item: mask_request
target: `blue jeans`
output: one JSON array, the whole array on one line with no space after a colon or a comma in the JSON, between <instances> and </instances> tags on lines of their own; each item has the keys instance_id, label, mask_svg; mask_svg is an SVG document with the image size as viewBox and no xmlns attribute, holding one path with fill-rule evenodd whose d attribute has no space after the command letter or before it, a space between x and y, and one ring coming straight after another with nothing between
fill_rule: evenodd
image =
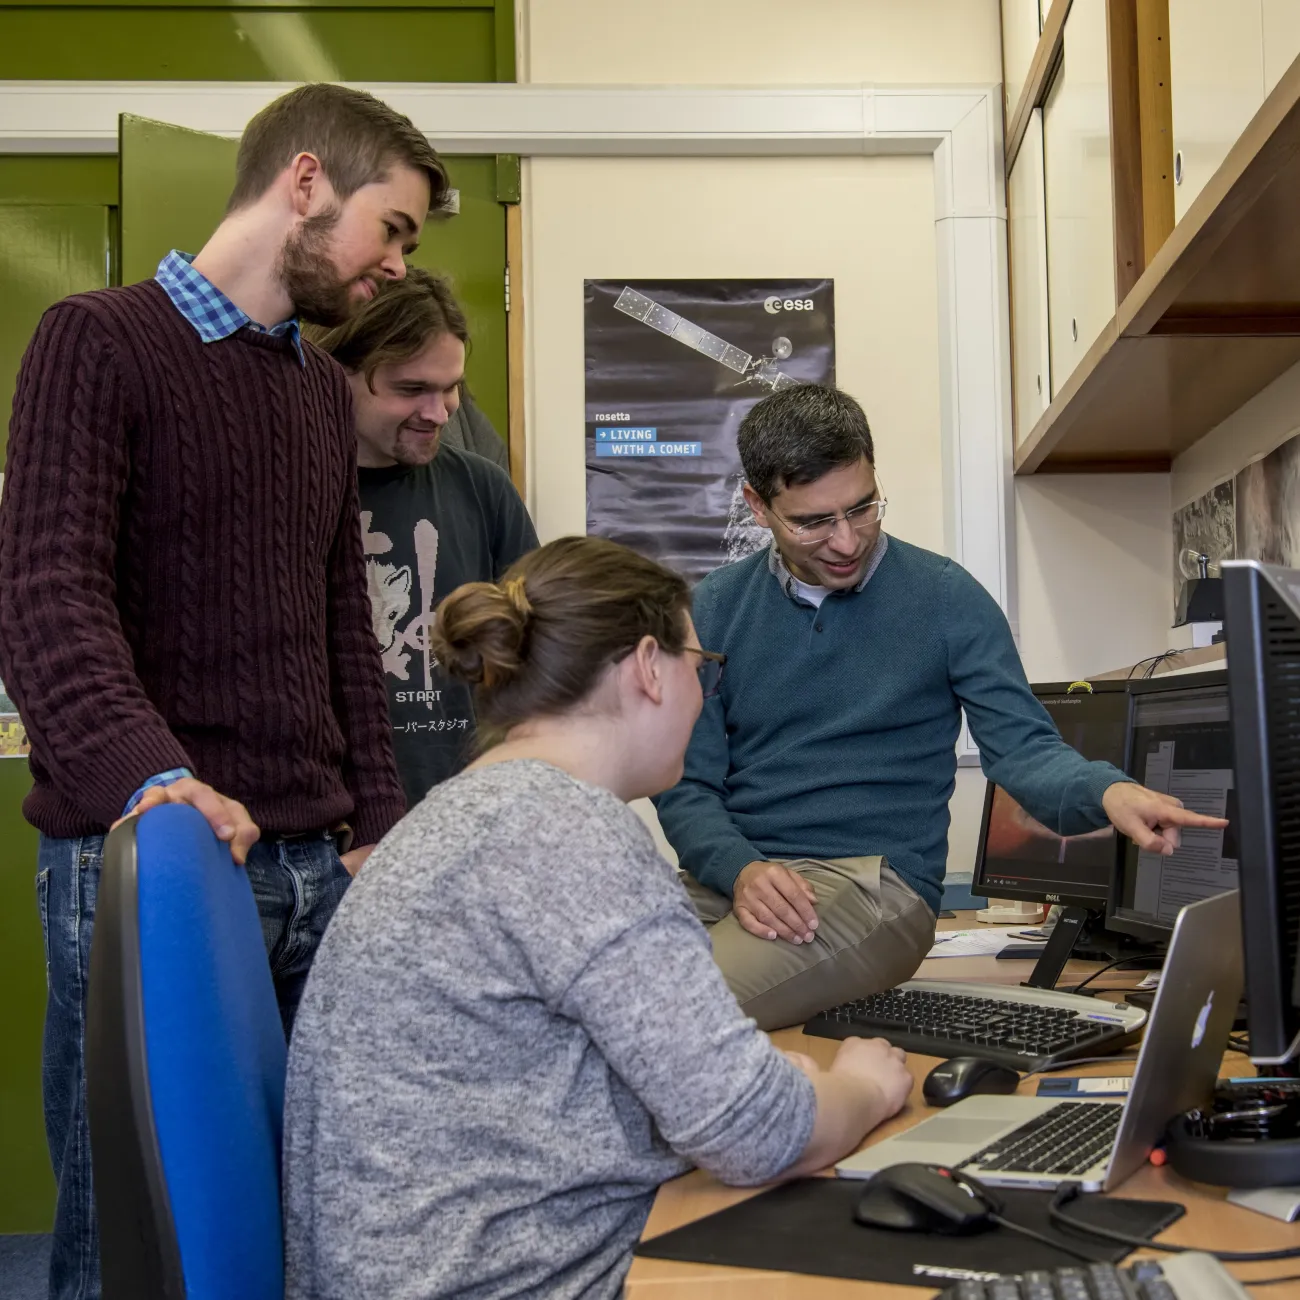
<instances>
[{"instance_id":1,"label":"blue jeans","mask_svg":"<svg viewBox=\"0 0 1300 1300\"><path fill-rule=\"evenodd\" d=\"M98 1300L101 1295L98 1234L93 1195L83 1051L89 957L105 837L58 839L41 836L36 889L45 941L48 999L44 1033L43 1093L47 1138L58 1187L50 1269L50 1300ZM288 1037L315 951L350 879L337 854L332 837L321 832L306 838L260 840L249 853L247 869L256 899L285 1031Z\"/></svg>"}]
</instances>

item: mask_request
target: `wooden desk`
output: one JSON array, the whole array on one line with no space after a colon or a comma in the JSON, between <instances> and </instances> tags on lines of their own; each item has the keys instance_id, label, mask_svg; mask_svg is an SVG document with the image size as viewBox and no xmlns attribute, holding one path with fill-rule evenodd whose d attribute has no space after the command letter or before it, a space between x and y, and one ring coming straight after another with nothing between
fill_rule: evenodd
<instances>
[{"instance_id":1,"label":"wooden desk","mask_svg":"<svg viewBox=\"0 0 1300 1300\"><path fill-rule=\"evenodd\" d=\"M629 1300L799 1300L920 1300L940 1289L857 1282L814 1276L636 1258L626 1283ZM1288 1225L1226 1203L1224 1190L1190 1183L1167 1168L1145 1167L1128 1180L1115 1196L1182 1202L1189 1212L1159 1238L1172 1243L1244 1251L1300 1247L1300 1225ZM728 1188L698 1170L663 1186L656 1200L644 1236L653 1237L755 1195L755 1190ZM983 958L940 958L922 964L918 977L1016 984L1026 976L1031 964ZM867 1137L865 1147L937 1113L923 1101L919 1086L938 1059L913 1055L908 1062L917 1087L902 1113ZM833 1059L838 1044L791 1029L772 1034L776 1046L805 1053L827 1066ZM1299 1259L1230 1266L1240 1279L1300 1275ZM1132 1074L1133 1061L1078 1067L1079 1075ZM1266 1288L1258 1294L1268 1300L1300 1300L1300 1282ZM1223 1075L1253 1075L1249 1061L1238 1053L1226 1053ZM1129 986L1142 977L1131 972L1108 972L1096 982L1103 987ZM1067 987L1098 968L1095 964L1071 962L1061 983ZM1019 1092L1033 1096L1039 1079L1026 1079ZM970 913L942 928L971 927Z\"/></svg>"}]
</instances>

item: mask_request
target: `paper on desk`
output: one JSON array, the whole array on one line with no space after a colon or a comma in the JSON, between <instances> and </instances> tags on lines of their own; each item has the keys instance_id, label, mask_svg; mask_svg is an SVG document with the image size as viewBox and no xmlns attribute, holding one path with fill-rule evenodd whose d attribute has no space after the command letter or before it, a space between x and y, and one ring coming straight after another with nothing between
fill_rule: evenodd
<instances>
[{"instance_id":1,"label":"paper on desk","mask_svg":"<svg viewBox=\"0 0 1300 1300\"><path fill-rule=\"evenodd\" d=\"M1145 990L1158 988L1162 971L1154 971L1145 975L1139 982L1137 986L1140 989Z\"/></svg>"},{"instance_id":2,"label":"paper on desk","mask_svg":"<svg viewBox=\"0 0 1300 1300\"><path fill-rule=\"evenodd\" d=\"M1012 942L1017 942L1023 932L1023 926L993 927L982 926L978 929L953 930L936 933L934 945L928 954L928 958L984 956L995 954Z\"/></svg>"}]
</instances>

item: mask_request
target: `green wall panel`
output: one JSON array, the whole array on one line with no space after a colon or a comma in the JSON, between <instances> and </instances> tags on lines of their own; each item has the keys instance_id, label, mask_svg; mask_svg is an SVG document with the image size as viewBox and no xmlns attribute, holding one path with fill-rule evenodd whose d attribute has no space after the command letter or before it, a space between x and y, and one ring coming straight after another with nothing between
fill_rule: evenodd
<instances>
[{"instance_id":1,"label":"green wall panel","mask_svg":"<svg viewBox=\"0 0 1300 1300\"><path fill-rule=\"evenodd\" d=\"M0 960L0 1160L0 1232L48 1232L53 1216L54 1190L41 1108L41 1044L46 993L44 957L35 890L37 834L21 817L20 806L31 784L26 761L15 759L0 760Z\"/></svg>"},{"instance_id":2,"label":"green wall panel","mask_svg":"<svg viewBox=\"0 0 1300 1300\"><path fill-rule=\"evenodd\" d=\"M423 231L420 248L410 260L414 264L448 276L467 315L472 340L466 376L475 400L503 437L507 430L507 348L504 294L505 243L505 210L496 199L496 165L494 157L450 157L446 160L453 185L460 190L460 215L447 219L429 221Z\"/></svg>"},{"instance_id":3,"label":"green wall panel","mask_svg":"<svg viewBox=\"0 0 1300 1300\"><path fill-rule=\"evenodd\" d=\"M0 316L0 413L4 413L0 452L7 441L9 416L20 359L45 308L71 293L104 286L108 282L109 210L101 205L0 204L0 300L5 304Z\"/></svg>"},{"instance_id":4,"label":"green wall panel","mask_svg":"<svg viewBox=\"0 0 1300 1300\"><path fill-rule=\"evenodd\" d=\"M494 81L499 43L495 16L492 8L463 10L394 8L285 10L266 8L0 8L0 79L159 80L337 80L371 82Z\"/></svg>"},{"instance_id":5,"label":"green wall panel","mask_svg":"<svg viewBox=\"0 0 1300 1300\"><path fill-rule=\"evenodd\" d=\"M24 203L55 204L85 203L112 206L117 203L118 187L117 159L110 155L0 155L0 204Z\"/></svg>"},{"instance_id":6,"label":"green wall panel","mask_svg":"<svg viewBox=\"0 0 1300 1300\"><path fill-rule=\"evenodd\" d=\"M35 890L37 834L21 817L20 806L31 784L26 761L14 759L0 760L0 907L0 1110L0 1232L47 1232L52 1224L55 1191L45 1136L41 1100L41 1044L46 993L44 957Z\"/></svg>"},{"instance_id":7,"label":"green wall panel","mask_svg":"<svg viewBox=\"0 0 1300 1300\"><path fill-rule=\"evenodd\" d=\"M44 1133L41 1103L41 1040L45 1001L45 967L35 894L36 832L22 819L20 804L31 784L26 761L0 758L0 1232L47 1231L52 1220L54 1187ZM14 383L21 357L45 307L69 294L105 285L110 213L105 205L14 203L20 193L71 194L87 177L72 159L69 164L61 182L19 169L0 170L0 299L6 306L0 317L0 411L6 440Z\"/></svg>"}]
</instances>

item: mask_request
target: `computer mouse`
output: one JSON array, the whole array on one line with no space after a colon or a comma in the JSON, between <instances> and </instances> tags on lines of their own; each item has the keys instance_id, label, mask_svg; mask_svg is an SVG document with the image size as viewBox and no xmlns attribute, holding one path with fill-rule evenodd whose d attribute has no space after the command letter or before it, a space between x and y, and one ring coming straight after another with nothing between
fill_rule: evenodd
<instances>
[{"instance_id":1,"label":"computer mouse","mask_svg":"<svg viewBox=\"0 0 1300 1300\"><path fill-rule=\"evenodd\" d=\"M993 1094L1002 1095L1015 1093L1020 1081L1020 1075L1012 1068L978 1057L955 1057L936 1066L925 1078L922 1090L925 1100L932 1106L947 1107L969 1096Z\"/></svg>"},{"instance_id":2,"label":"computer mouse","mask_svg":"<svg viewBox=\"0 0 1300 1300\"><path fill-rule=\"evenodd\" d=\"M990 1226L990 1215L1000 1213L1001 1204L983 1185L959 1172L920 1163L906 1163L885 1168L873 1177L862 1194L855 1210L855 1220L862 1225L893 1230L954 1234L978 1231Z\"/></svg>"}]
</instances>

